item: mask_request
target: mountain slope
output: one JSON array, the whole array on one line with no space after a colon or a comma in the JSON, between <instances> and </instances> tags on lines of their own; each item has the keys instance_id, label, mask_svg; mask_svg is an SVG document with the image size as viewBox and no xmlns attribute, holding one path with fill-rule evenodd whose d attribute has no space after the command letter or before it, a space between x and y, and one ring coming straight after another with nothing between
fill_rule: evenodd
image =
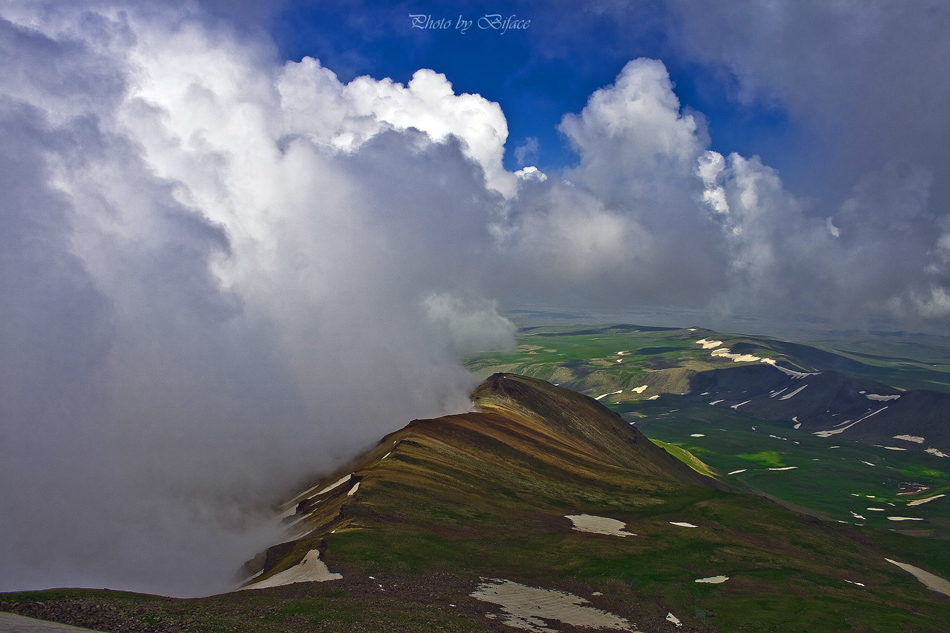
<instances>
[{"instance_id":1,"label":"mountain slope","mask_svg":"<svg viewBox=\"0 0 950 633\"><path fill-rule=\"evenodd\" d=\"M913 346L920 359L851 352L837 352L768 338L718 333L700 328L668 329L633 326L611 326L596 328L528 328L519 334L520 347L513 354L487 354L469 362L472 370L514 370L557 382L615 406L662 397L687 395L689 400L733 408L748 416L764 420L783 421L813 433L913 451L927 451L937 456L950 455L950 399L947 348L938 346L928 350ZM915 388L924 385L932 385L945 391Z\"/></svg>"},{"instance_id":2,"label":"mountain slope","mask_svg":"<svg viewBox=\"0 0 950 633\"><path fill-rule=\"evenodd\" d=\"M950 606L884 560L887 554L848 528L789 511L761 497L731 493L677 461L593 399L531 378L501 373L490 377L472 394L478 412L413 422L390 436L346 470L332 475L286 505L297 540L271 549L255 582L289 570L316 548L331 571L350 577L391 578L409 584L435 574L473 590L479 578L511 579L526 585L568 590L647 631L672 629L667 612L694 630L841 630L940 630L940 619L950 614ZM623 527L624 537L577 532L569 518L584 515L612 519ZM484 606L457 592L444 600L467 604L473 619L486 623ZM729 578L721 586L697 584L702 578ZM548 621L553 630L573 630ZM347 477L345 482L325 492L320 491Z\"/></svg>"},{"instance_id":3,"label":"mountain slope","mask_svg":"<svg viewBox=\"0 0 950 633\"><path fill-rule=\"evenodd\" d=\"M71 621L106 630L136 630L102 626L88 603L107 604L153 631L512 631L512 626L531 631L632 630L645 631L941 631L950 614L950 599L933 592L886 558L923 566L876 545L910 537L824 521L788 510L760 496L732 493L680 463L593 399L531 378L505 374L491 376L474 392L475 412L411 422L346 467L317 481L280 507L288 538L248 564L246 591L186 601L75 591L0 596L0 609L49 617L68 612Z\"/></svg>"},{"instance_id":4,"label":"mountain slope","mask_svg":"<svg viewBox=\"0 0 950 633\"><path fill-rule=\"evenodd\" d=\"M884 384L851 377L834 371L792 372L772 366L759 364L697 373L690 380L690 395L684 398L693 401L706 401L722 407L730 407L746 415L763 420L786 421L788 425L825 437L840 437L870 444L891 446L904 450L924 450L942 456L950 453L950 394L925 390L900 391Z\"/></svg>"}]
</instances>

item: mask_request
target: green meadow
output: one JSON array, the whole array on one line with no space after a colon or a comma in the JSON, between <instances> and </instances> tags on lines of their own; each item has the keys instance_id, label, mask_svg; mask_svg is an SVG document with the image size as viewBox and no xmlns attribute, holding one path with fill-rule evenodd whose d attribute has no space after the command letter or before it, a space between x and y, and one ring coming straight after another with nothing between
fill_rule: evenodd
<instances>
[{"instance_id":1,"label":"green meadow","mask_svg":"<svg viewBox=\"0 0 950 633\"><path fill-rule=\"evenodd\" d=\"M518 332L517 349L503 354L491 353L470 360L469 367L475 372L512 371L547 379L588 394L618 413L670 453L704 473L710 473L734 489L752 491L782 502L787 507L830 521L850 524L887 541L894 550L906 551L950 577L950 477L950 460L917 451L892 450L836 438L821 438L793 428L793 422L768 422L750 418L730 409L664 398L652 399L661 394L686 392L689 372L736 366L731 361L713 358L697 341L716 340L733 349L754 349L757 356L772 358L803 369L831 369L905 388L939 389L950 384L950 338L895 334L833 333L816 339L813 346L765 338L715 333L704 330L608 326L604 327L530 327ZM642 393L631 393L629 389L649 385ZM910 504L944 495L916 506Z\"/></svg>"}]
</instances>

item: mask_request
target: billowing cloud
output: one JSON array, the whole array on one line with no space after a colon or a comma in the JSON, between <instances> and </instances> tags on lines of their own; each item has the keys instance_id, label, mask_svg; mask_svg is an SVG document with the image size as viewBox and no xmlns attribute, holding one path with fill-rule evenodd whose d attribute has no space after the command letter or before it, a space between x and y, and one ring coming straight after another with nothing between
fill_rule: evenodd
<instances>
[{"instance_id":1,"label":"billowing cloud","mask_svg":"<svg viewBox=\"0 0 950 633\"><path fill-rule=\"evenodd\" d=\"M813 274L816 289L837 288L827 305L849 319L870 309L902 319L905 328L918 317L941 320L947 317L940 309L950 276L943 250L950 214L950 155L945 151L950 138L950 124L945 105L950 99L950 41L943 36L950 14L947 4L937 0L912 3L832 3L816 1L740 2L720 3L697 12L693 3L670 0L671 35L680 53L729 79L737 101L751 107L766 106L785 115L796 131L798 148L789 148L796 189L810 199L806 215L825 216L829 233L841 239L832 249L817 254L812 268L826 272L827 280Z\"/></svg>"},{"instance_id":2,"label":"billowing cloud","mask_svg":"<svg viewBox=\"0 0 950 633\"><path fill-rule=\"evenodd\" d=\"M512 195L515 183L514 178L502 168L502 158L508 133L506 120L498 104L490 102L478 95L456 95L445 76L428 69L419 69L405 86L388 79L378 81L369 77L359 77L345 85L340 83L333 72L320 66L317 60L305 58L299 63L287 62L278 83L283 105L295 133L308 133L312 137L342 149L353 150L368 138L386 129L402 131L412 128L425 132L435 142L443 141L451 134L462 142L463 153L481 166L485 172L489 186L507 195ZM327 101L334 103L335 109L328 111Z\"/></svg>"},{"instance_id":3,"label":"billowing cloud","mask_svg":"<svg viewBox=\"0 0 950 633\"><path fill-rule=\"evenodd\" d=\"M447 82L429 71L407 89L383 81L366 109L314 63L309 77L269 61L267 52L194 20L168 14L114 11L87 13L61 5L33 16L24 10L1 24L5 57L0 84L2 255L0 262L0 412L1 589L72 585L114 586L167 593L192 593L225 589L237 564L276 538L263 528L267 505L305 476L325 470L412 418L466 409L474 379L458 364L458 352L510 342L512 325L478 296L477 270L482 253L493 242L486 221L502 198L486 182L480 151L503 138L478 145L479 116L498 107L463 95L455 111ZM317 100L308 112L283 101L305 89ZM335 139L365 123L372 130L343 147ZM450 138L439 128L442 112L461 132ZM376 116L374 108L401 99L407 103ZM454 290L476 298L454 301Z\"/></svg>"}]
</instances>

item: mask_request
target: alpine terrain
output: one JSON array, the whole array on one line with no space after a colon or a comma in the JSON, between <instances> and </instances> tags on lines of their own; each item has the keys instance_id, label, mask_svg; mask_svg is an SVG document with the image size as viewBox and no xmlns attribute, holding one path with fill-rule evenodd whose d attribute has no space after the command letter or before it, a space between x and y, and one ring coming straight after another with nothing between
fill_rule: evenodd
<instances>
[{"instance_id":1,"label":"alpine terrain","mask_svg":"<svg viewBox=\"0 0 950 633\"><path fill-rule=\"evenodd\" d=\"M916 538L872 527L858 528L770 498L728 479L681 449L678 459L642 434L635 425L588 396L530 377L496 372L474 390L474 412L408 423L345 468L315 480L274 510L286 528L286 539L247 563L240 590L209 598L182 600L100 591L66 590L0 595L2 609L112 631L591 631L942 631L950 614L950 587L921 560L903 555Z\"/></svg>"}]
</instances>

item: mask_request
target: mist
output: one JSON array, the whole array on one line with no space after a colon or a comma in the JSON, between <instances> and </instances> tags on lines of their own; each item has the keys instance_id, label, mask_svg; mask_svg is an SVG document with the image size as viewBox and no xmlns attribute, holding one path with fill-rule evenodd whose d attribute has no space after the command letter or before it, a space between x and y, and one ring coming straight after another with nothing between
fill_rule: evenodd
<instances>
[{"instance_id":1,"label":"mist","mask_svg":"<svg viewBox=\"0 0 950 633\"><path fill-rule=\"evenodd\" d=\"M504 170L508 126L501 106L479 95L456 94L449 77L421 68L405 86L386 78L359 77L345 84L318 60L280 61L270 40L211 18L199 7L11 2L0 9L0 468L0 591L66 586L110 587L175 595L197 595L230 589L238 565L280 538L271 522L271 506L308 478L327 473L408 420L467 410L476 379L460 364L465 355L512 345L515 329L504 312L522 304L583 305L600 310L661 306L727 313L802 314L843 321L874 314L902 323L939 324L950 312L950 225L933 210L934 175L925 165L895 159L853 179L842 202L828 213L788 189L779 172L758 158L714 152L703 114L682 108L665 65L657 59L633 59L576 113L565 113L559 129L579 160L563 170Z\"/></svg>"},{"instance_id":2,"label":"mist","mask_svg":"<svg viewBox=\"0 0 950 633\"><path fill-rule=\"evenodd\" d=\"M411 419L467 410L475 380L459 364L460 354L512 344L513 326L477 288L479 262L491 239L482 217L500 198L456 139L440 143L416 129L396 133L394 126L348 110L342 86L314 63L307 78L294 83L295 65L276 65L268 50L240 43L231 35L173 15L79 12L56 6L40 33L26 24L0 23L4 53L0 107L0 245L0 386L0 515L0 590L100 585L184 596L226 590L241 562L278 540L269 508L308 476L323 474ZM302 113L294 91L306 90L317 107Z\"/></svg>"}]
</instances>

